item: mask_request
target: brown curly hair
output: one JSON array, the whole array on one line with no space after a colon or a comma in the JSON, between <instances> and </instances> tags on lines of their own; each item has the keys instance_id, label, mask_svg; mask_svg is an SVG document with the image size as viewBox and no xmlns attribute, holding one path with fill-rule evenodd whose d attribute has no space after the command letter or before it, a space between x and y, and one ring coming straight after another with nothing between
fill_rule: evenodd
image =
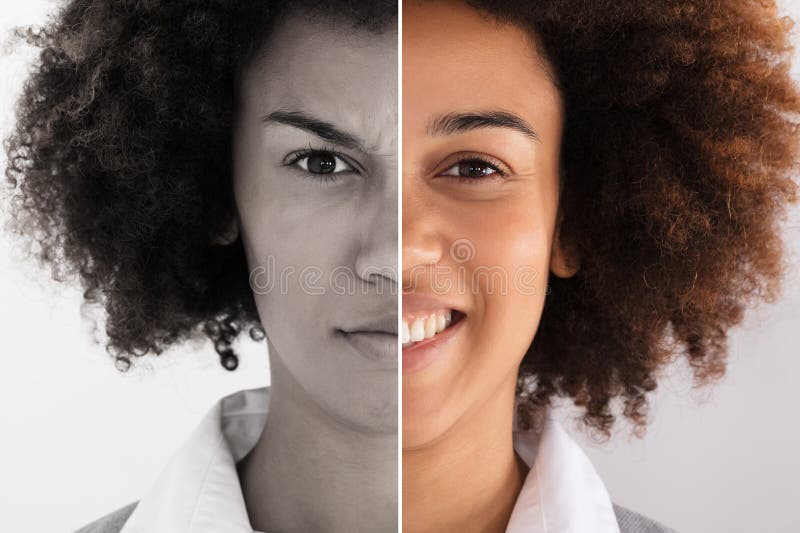
<instances>
[{"instance_id":1,"label":"brown curly hair","mask_svg":"<svg viewBox=\"0 0 800 533\"><path fill-rule=\"evenodd\" d=\"M246 260L240 239L229 245L213 245L235 217L231 173L231 130L236 110L237 78L264 41L271 25L294 10L333 17L373 31L383 31L397 16L395 0L271 0L75 0L68 2L46 27L18 34L41 49L40 58L18 102L16 126L4 144L8 155L6 174L12 190L8 202L9 224L59 281L78 275L86 302L104 307L106 346L120 370L127 370L135 356L160 353L172 344L203 333L212 339L226 369L237 366L230 344L246 326L256 341L263 336L248 279Z\"/></svg>"},{"instance_id":2,"label":"brown curly hair","mask_svg":"<svg viewBox=\"0 0 800 533\"><path fill-rule=\"evenodd\" d=\"M475 8L525 29L548 62L565 106L565 130L562 141L562 239L581 259L579 272L571 279L549 278L550 293L534 340L523 360L518 389L520 414L530 416L557 396L570 396L583 410L582 421L607 436L615 420L613 401L620 398L623 412L640 434L646 426L647 393L655 389L657 371L678 354L688 358L697 386L719 379L725 372L728 329L741 322L745 308L757 300L774 301L785 266L780 226L789 205L797 200L798 121L800 94L790 75L792 20L780 17L773 0L668 0L660 3L647 0L542 0L534 2L469 1Z\"/></svg>"}]
</instances>

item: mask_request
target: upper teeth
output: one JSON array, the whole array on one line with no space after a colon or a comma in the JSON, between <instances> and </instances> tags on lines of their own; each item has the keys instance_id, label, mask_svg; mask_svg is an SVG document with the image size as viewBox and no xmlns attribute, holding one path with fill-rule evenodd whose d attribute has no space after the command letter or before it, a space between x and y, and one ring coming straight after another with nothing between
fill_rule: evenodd
<instances>
[{"instance_id":1,"label":"upper teeth","mask_svg":"<svg viewBox=\"0 0 800 533\"><path fill-rule=\"evenodd\" d=\"M452 314L450 310L442 310L425 313L427 314L416 316L410 316L403 319L402 330L402 342L404 346L412 343L421 341L432 337L447 328L450 324L452 320Z\"/></svg>"}]
</instances>

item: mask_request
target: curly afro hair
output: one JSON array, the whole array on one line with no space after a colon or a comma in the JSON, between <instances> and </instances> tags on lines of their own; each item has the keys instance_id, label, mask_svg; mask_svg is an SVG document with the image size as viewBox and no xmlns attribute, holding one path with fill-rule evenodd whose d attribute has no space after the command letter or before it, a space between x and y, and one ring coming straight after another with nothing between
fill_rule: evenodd
<instances>
[{"instance_id":1,"label":"curly afro hair","mask_svg":"<svg viewBox=\"0 0 800 533\"><path fill-rule=\"evenodd\" d=\"M78 275L86 302L104 308L106 345L120 370L127 370L135 356L160 353L174 343L205 334L210 337L226 368L234 369L237 361L230 344L245 327L256 341L263 336L248 279L246 260L240 239L228 245L217 245L235 216L231 174L231 135L239 76L265 41L266 34L281 16L297 11L337 18L372 31L383 31L397 17L396 1L320 0L182 0L75 0L68 2L46 27L19 35L41 49L40 58L18 102L17 123L5 145L8 156L6 175L10 183L9 224L59 281Z\"/></svg>"},{"instance_id":2,"label":"curly afro hair","mask_svg":"<svg viewBox=\"0 0 800 533\"><path fill-rule=\"evenodd\" d=\"M615 420L613 401L620 400L622 411L640 435L646 427L647 393L655 389L657 371L675 356L685 356L693 369L695 386L711 383L725 374L728 329L742 321L744 310L757 300L772 301L777 297L785 263L780 223L797 197L798 123L800 95L790 75L792 20L779 17L774 0L667 0L659 3L648 0L542 0L534 2L470 1L471 5L502 21L524 28L549 64L565 105L565 129L562 141L562 237L581 259L578 275L566 280L550 275L548 296L536 336L522 363L517 399L523 421L556 396L571 397L582 410L582 422L608 436Z\"/></svg>"}]
</instances>

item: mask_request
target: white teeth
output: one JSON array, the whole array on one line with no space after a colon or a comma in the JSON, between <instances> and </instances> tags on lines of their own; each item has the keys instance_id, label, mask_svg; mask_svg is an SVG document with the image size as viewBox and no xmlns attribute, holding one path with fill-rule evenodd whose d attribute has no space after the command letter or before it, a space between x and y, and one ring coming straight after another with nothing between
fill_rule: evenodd
<instances>
[{"instance_id":1,"label":"white teeth","mask_svg":"<svg viewBox=\"0 0 800 533\"><path fill-rule=\"evenodd\" d=\"M442 310L415 317L410 317L403 320L402 335L402 343L404 347L423 340L431 338L445 329L452 323L452 312L449 310Z\"/></svg>"},{"instance_id":2,"label":"white teeth","mask_svg":"<svg viewBox=\"0 0 800 533\"><path fill-rule=\"evenodd\" d=\"M437 320L435 316L430 316L425 319L425 338L432 338L437 332Z\"/></svg>"},{"instance_id":3,"label":"white teeth","mask_svg":"<svg viewBox=\"0 0 800 533\"><path fill-rule=\"evenodd\" d=\"M424 321L420 319L415 319L410 328L410 342L419 342L425 338L425 332L423 322Z\"/></svg>"}]
</instances>

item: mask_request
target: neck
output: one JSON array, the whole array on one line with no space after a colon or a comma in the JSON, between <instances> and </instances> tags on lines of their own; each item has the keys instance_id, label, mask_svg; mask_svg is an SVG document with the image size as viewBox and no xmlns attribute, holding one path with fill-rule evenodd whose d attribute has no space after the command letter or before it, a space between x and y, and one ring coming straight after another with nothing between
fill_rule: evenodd
<instances>
[{"instance_id":1,"label":"neck","mask_svg":"<svg viewBox=\"0 0 800 533\"><path fill-rule=\"evenodd\" d=\"M376 434L343 423L327 413L308 396L280 363L280 356L271 351L271 374L270 403L264 430L254 449L238 466L245 501L252 527L260 531L319 531L342 532L373 531L392 531L397 529L397 434Z\"/></svg>"},{"instance_id":2,"label":"neck","mask_svg":"<svg viewBox=\"0 0 800 533\"><path fill-rule=\"evenodd\" d=\"M430 532L504 532L528 469L513 451L513 416L514 386L502 389L509 392L495 397L464 417L445 434L434 442L421 448L403 451L403 532L425 533Z\"/></svg>"}]
</instances>

